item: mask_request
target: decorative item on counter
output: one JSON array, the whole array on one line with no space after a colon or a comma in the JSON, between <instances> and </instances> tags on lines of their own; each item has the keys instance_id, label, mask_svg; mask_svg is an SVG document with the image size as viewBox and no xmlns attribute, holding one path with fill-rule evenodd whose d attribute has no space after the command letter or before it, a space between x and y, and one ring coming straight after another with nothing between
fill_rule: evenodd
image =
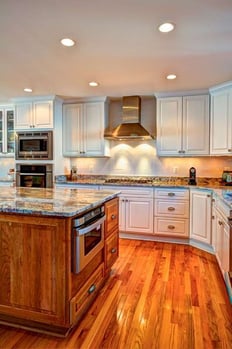
<instances>
[{"instance_id":1,"label":"decorative item on counter","mask_svg":"<svg viewBox=\"0 0 232 349\"><path fill-rule=\"evenodd\" d=\"M77 181L77 167L76 166L72 166L71 171L71 180L75 181L76 179Z\"/></svg>"},{"instance_id":2,"label":"decorative item on counter","mask_svg":"<svg viewBox=\"0 0 232 349\"><path fill-rule=\"evenodd\" d=\"M224 170L222 174L222 181L224 185L231 186L232 184L232 171L227 168L225 169Z\"/></svg>"},{"instance_id":3,"label":"decorative item on counter","mask_svg":"<svg viewBox=\"0 0 232 349\"><path fill-rule=\"evenodd\" d=\"M193 167L192 166L189 170L189 179L188 184L190 185L194 185L198 184L196 182L196 169Z\"/></svg>"},{"instance_id":4,"label":"decorative item on counter","mask_svg":"<svg viewBox=\"0 0 232 349\"><path fill-rule=\"evenodd\" d=\"M8 174L8 179L13 181L14 180L14 176L15 172L14 167L13 169L9 169Z\"/></svg>"}]
</instances>

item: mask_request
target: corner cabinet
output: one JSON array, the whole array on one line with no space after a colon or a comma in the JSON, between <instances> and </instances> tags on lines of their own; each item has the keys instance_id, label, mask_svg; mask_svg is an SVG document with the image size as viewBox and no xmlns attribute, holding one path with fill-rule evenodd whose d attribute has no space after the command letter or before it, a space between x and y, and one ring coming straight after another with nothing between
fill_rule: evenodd
<instances>
[{"instance_id":1,"label":"corner cabinet","mask_svg":"<svg viewBox=\"0 0 232 349\"><path fill-rule=\"evenodd\" d=\"M198 189L191 189L190 192L190 238L210 245L211 243L211 228L212 206L212 193L210 190Z\"/></svg>"},{"instance_id":2,"label":"corner cabinet","mask_svg":"<svg viewBox=\"0 0 232 349\"><path fill-rule=\"evenodd\" d=\"M211 136L210 149L210 155L232 155L232 82L224 84L220 85L211 89L210 88L211 100L211 128L210 132Z\"/></svg>"},{"instance_id":3,"label":"corner cabinet","mask_svg":"<svg viewBox=\"0 0 232 349\"><path fill-rule=\"evenodd\" d=\"M5 157L14 157L15 146L14 129L14 108L11 106L1 106L0 104L0 156Z\"/></svg>"},{"instance_id":4,"label":"corner cabinet","mask_svg":"<svg viewBox=\"0 0 232 349\"><path fill-rule=\"evenodd\" d=\"M70 104L65 104L63 107L63 155L69 157L100 157L109 156L109 150L108 141L104 139L106 105L105 101L99 101L95 102L91 102Z\"/></svg>"},{"instance_id":5,"label":"corner cabinet","mask_svg":"<svg viewBox=\"0 0 232 349\"><path fill-rule=\"evenodd\" d=\"M29 99L25 100L19 99L15 100L15 130L38 129L53 129L53 123L55 103L55 98L50 96L46 98Z\"/></svg>"},{"instance_id":6,"label":"corner cabinet","mask_svg":"<svg viewBox=\"0 0 232 349\"><path fill-rule=\"evenodd\" d=\"M209 155L209 95L192 95L194 96L168 97L157 98L157 148L159 156L176 156Z\"/></svg>"}]
</instances>

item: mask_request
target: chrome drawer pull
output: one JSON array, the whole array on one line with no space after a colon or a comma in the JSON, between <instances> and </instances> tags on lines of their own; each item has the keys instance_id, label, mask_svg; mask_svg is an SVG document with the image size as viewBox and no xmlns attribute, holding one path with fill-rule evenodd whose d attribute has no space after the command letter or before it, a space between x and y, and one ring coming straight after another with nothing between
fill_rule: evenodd
<instances>
[{"instance_id":1,"label":"chrome drawer pull","mask_svg":"<svg viewBox=\"0 0 232 349\"><path fill-rule=\"evenodd\" d=\"M93 286L92 284L88 290L89 295L90 294L94 292L96 289L96 287L93 283Z\"/></svg>"},{"instance_id":2,"label":"chrome drawer pull","mask_svg":"<svg viewBox=\"0 0 232 349\"><path fill-rule=\"evenodd\" d=\"M168 229L172 229L171 230L175 229L175 226L173 225L168 225Z\"/></svg>"},{"instance_id":3,"label":"chrome drawer pull","mask_svg":"<svg viewBox=\"0 0 232 349\"><path fill-rule=\"evenodd\" d=\"M169 195L168 196L172 197L175 196L175 193L171 192L167 194Z\"/></svg>"},{"instance_id":4,"label":"chrome drawer pull","mask_svg":"<svg viewBox=\"0 0 232 349\"><path fill-rule=\"evenodd\" d=\"M116 248L112 248L111 251L112 255L113 254L117 252L117 249Z\"/></svg>"},{"instance_id":5,"label":"chrome drawer pull","mask_svg":"<svg viewBox=\"0 0 232 349\"><path fill-rule=\"evenodd\" d=\"M170 211L174 211L176 209L173 207L168 207L169 212Z\"/></svg>"},{"instance_id":6,"label":"chrome drawer pull","mask_svg":"<svg viewBox=\"0 0 232 349\"><path fill-rule=\"evenodd\" d=\"M112 220L116 218L116 215L112 214L111 217Z\"/></svg>"}]
</instances>

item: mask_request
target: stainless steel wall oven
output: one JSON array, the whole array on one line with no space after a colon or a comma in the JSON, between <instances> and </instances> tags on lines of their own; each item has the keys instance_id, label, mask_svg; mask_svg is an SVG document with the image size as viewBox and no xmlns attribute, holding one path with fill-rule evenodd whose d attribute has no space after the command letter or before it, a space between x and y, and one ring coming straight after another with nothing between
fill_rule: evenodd
<instances>
[{"instance_id":1,"label":"stainless steel wall oven","mask_svg":"<svg viewBox=\"0 0 232 349\"><path fill-rule=\"evenodd\" d=\"M53 165L51 164L23 164L17 163L16 166L16 186L19 187L31 187L48 188L52 188L53 186Z\"/></svg>"}]
</instances>

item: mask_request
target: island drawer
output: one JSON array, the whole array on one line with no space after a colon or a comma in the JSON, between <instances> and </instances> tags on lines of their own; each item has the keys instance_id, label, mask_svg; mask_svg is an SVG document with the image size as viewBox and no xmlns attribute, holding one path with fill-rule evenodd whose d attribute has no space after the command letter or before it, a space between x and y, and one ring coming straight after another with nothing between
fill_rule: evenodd
<instances>
[{"instance_id":1,"label":"island drawer","mask_svg":"<svg viewBox=\"0 0 232 349\"><path fill-rule=\"evenodd\" d=\"M116 198L109 201L105 204L105 212L106 216L105 225L105 238L107 238L113 231L114 230L118 228L119 217L119 213L118 204L119 200L120 199Z\"/></svg>"},{"instance_id":2,"label":"island drawer","mask_svg":"<svg viewBox=\"0 0 232 349\"><path fill-rule=\"evenodd\" d=\"M119 247L118 230L116 229L114 233L106 240L105 245L105 266L106 272L109 270L114 263L118 257L118 252L119 254L118 247Z\"/></svg>"},{"instance_id":3,"label":"island drawer","mask_svg":"<svg viewBox=\"0 0 232 349\"><path fill-rule=\"evenodd\" d=\"M96 295L103 281L104 277L104 263L102 263L91 276L86 282L84 285L75 296L71 299L70 304L70 323L72 324L76 322L84 313Z\"/></svg>"}]
</instances>

